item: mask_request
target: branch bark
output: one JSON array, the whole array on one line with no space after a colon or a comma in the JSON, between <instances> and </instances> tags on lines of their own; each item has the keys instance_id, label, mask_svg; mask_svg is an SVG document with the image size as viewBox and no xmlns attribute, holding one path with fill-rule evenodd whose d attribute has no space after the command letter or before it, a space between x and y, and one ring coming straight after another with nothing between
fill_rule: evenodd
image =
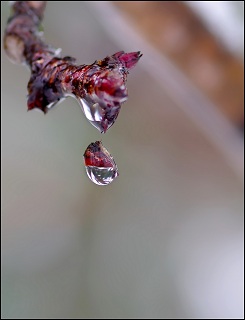
<instances>
[{"instance_id":1,"label":"branch bark","mask_svg":"<svg viewBox=\"0 0 245 320\"><path fill-rule=\"evenodd\" d=\"M39 109L45 113L65 97L72 96L78 100L87 119L98 129L104 133L113 125L119 113L122 103L126 101L128 97L126 85L127 76L130 69L134 67L142 55L140 51L129 53L122 51L116 53L101 60L96 60L92 65L75 65L75 58L67 56L62 58L60 55L60 49L55 49L44 42L42 35L38 30L40 24L42 20L47 1L17 1L12 5L13 13L9 19L6 27L4 39L4 47L7 54L13 63L23 63L28 65L31 71L31 75L28 85L28 99L27 104L28 110Z\"/></svg>"}]
</instances>

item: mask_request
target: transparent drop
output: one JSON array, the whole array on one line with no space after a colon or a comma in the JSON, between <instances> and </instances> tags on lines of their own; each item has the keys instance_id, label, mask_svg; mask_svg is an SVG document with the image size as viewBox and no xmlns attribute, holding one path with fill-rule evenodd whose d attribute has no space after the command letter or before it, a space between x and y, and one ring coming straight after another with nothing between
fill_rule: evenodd
<instances>
[{"instance_id":1,"label":"transparent drop","mask_svg":"<svg viewBox=\"0 0 245 320\"><path fill-rule=\"evenodd\" d=\"M108 185L119 175L117 166L113 158L107 150L102 144L101 141L97 141L89 145L85 151L84 156L84 161L86 172L91 181L98 185Z\"/></svg>"},{"instance_id":2,"label":"transparent drop","mask_svg":"<svg viewBox=\"0 0 245 320\"><path fill-rule=\"evenodd\" d=\"M96 127L101 133L103 130L103 128L101 124L103 116L103 110L98 103L93 103L91 100L90 104L87 100L83 99L79 99L80 105L81 103L82 110L84 113L86 117L94 127Z\"/></svg>"},{"instance_id":3,"label":"transparent drop","mask_svg":"<svg viewBox=\"0 0 245 320\"><path fill-rule=\"evenodd\" d=\"M48 109L50 109L54 107L55 106L56 106L65 100L65 97L61 98L60 99L50 103L45 107Z\"/></svg>"},{"instance_id":4,"label":"transparent drop","mask_svg":"<svg viewBox=\"0 0 245 320\"><path fill-rule=\"evenodd\" d=\"M118 102L116 105L110 105L109 103L107 104L101 101L100 102L96 102L87 96L86 98L82 98L78 99L79 102L84 113L86 117L94 127L96 127L101 133L105 133L114 123L119 113L121 106Z\"/></svg>"},{"instance_id":5,"label":"transparent drop","mask_svg":"<svg viewBox=\"0 0 245 320\"><path fill-rule=\"evenodd\" d=\"M85 166L86 172L91 181L98 185L107 185L111 183L118 175L118 171L117 168L104 168L92 166Z\"/></svg>"}]
</instances>

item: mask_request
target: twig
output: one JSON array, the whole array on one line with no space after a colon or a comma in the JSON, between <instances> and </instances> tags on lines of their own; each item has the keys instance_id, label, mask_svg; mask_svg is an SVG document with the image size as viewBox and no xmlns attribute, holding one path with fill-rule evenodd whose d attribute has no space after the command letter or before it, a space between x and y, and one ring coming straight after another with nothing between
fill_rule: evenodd
<instances>
[{"instance_id":1,"label":"twig","mask_svg":"<svg viewBox=\"0 0 245 320\"><path fill-rule=\"evenodd\" d=\"M55 49L46 44L42 38L41 34L38 30L46 5L46 1L17 1L12 4L13 15L9 18L5 32L4 41L4 47L9 58L16 63L25 63L30 67L31 75L28 85L28 100L27 105L29 110L36 108L41 110L45 113L59 101L68 96L73 96L79 101L86 116L90 122L102 132L105 133L109 127L113 125L119 113L122 103L126 101L128 96L127 92L126 83L128 71L134 67L142 55L139 51L130 53L118 52L101 60L96 61L90 65L75 65L75 59L67 56L62 58L60 56L60 50Z\"/></svg>"}]
</instances>

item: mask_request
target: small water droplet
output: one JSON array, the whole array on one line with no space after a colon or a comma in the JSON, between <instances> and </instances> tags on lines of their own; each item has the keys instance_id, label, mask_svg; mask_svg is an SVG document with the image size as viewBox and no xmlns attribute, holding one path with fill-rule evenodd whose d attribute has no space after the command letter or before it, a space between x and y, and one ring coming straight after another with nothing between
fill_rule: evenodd
<instances>
[{"instance_id":1,"label":"small water droplet","mask_svg":"<svg viewBox=\"0 0 245 320\"><path fill-rule=\"evenodd\" d=\"M86 96L86 98L82 98L78 99L79 102L86 117L94 127L96 127L101 133L105 133L114 123L119 113L121 106L119 103L114 103L115 105L106 104L101 101L100 102L96 102L89 98L89 96Z\"/></svg>"},{"instance_id":2,"label":"small water droplet","mask_svg":"<svg viewBox=\"0 0 245 320\"><path fill-rule=\"evenodd\" d=\"M52 102L45 107L48 109L54 108L53 107L58 105L59 104L63 101L64 101L65 98L63 97L64 98L60 98L60 99L53 102Z\"/></svg>"},{"instance_id":3,"label":"small water droplet","mask_svg":"<svg viewBox=\"0 0 245 320\"><path fill-rule=\"evenodd\" d=\"M84 156L84 160L86 172L91 181L98 185L108 185L119 175L117 166L113 158L107 150L102 144L101 141L96 141L95 143L91 143L85 151Z\"/></svg>"},{"instance_id":4,"label":"small water droplet","mask_svg":"<svg viewBox=\"0 0 245 320\"><path fill-rule=\"evenodd\" d=\"M86 172L91 181L98 185L107 185L111 183L118 175L117 168L116 170L113 168L104 168L89 166L85 166Z\"/></svg>"}]
</instances>

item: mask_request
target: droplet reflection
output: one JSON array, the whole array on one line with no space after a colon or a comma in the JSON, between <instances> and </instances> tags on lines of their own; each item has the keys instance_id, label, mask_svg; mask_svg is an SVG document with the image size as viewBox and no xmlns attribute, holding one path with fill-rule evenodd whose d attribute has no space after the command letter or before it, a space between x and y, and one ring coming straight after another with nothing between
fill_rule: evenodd
<instances>
[{"instance_id":1,"label":"droplet reflection","mask_svg":"<svg viewBox=\"0 0 245 320\"><path fill-rule=\"evenodd\" d=\"M84 97L86 98L82 98L78 99L79 102L84 113L86 117L94 127L96 127L101 133L105 133L114 123L119 113L121 106L119 103L113 103L113 105L112 105L108 103L101 102L103 101L97 102L91 100L89 96Z\"/></svg>"},{"instance_id":2,"label":"droplet reflection","mask_svg":"<svg viewBox=\"0 0 245 320\"><path fill-rule=\"evenodd\" d=\"M84 154L84 160L86 172L91 181L98 185L108 185L119 175L117 166L113 158L107 150L102 144L101 141L96 141L95 143L91 143L87 148Z\"/></svg>"}]
</instances>

